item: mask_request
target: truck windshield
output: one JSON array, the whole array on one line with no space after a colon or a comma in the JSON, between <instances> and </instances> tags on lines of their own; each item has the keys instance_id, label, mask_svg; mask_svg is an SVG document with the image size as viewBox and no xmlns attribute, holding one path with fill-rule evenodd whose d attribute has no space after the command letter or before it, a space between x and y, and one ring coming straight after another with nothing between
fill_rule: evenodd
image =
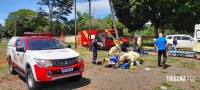
<instances>
[{"instance_id":1,"label":"truck windshield","mask_svg":"<svg viewBox=\"0 0 200 90\"><path fill-rule=\"evenodd\" d=\"M116 34L114 33L112 33L112 37L113 35L116 39ZM119 37L123 37L123 35L119 33L118 35Z\"/></svg>"},{"instance_id":2,"label":"truck windshield","mask_svg":"<svg viewBox=\"0 0 200 90\"><path fill-rule=\"evenodd\" d=\"M30 50L42 50L55 49L59 49L66 48L66 46L58 40L52 39L39 39L41 40L35 39L32 39L28 40L29 51Z\"/></svg>"}]
</instances>

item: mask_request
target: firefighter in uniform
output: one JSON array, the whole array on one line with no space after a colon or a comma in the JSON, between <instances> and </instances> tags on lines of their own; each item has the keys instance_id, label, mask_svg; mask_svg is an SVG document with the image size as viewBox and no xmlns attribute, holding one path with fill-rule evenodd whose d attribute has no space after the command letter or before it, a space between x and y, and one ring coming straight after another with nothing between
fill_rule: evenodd
<instances>
[{"instance_id":1,"label":"firefighter in uniform","mask_svg":"<svg viewBox=\"0 0 200 90\"><path fill-rule=\"evenodd\" d=\"M123 61L128 60L129 61L131 66L135 65L139 65L143 63L142 59L141 61L140 59L140 55L138 53L131 51L127 51L129 52L124 52L122 55L122 59L121 57L120 62L125 62ZM136 63L139 62L141 63Z\"/></svg>"},{"instance_id":2,"label":"firefighter in uniform","mask_svg":"<svg viewBox=\"0 0 200 90\"><path fill-rule=\"evenodd\" d=\"M93 51L92 63L95 64L97 63L97 48L98 46L97 39L96 36L92 42L92 53Z\"/></svg>"},{"instance_id":3,"label":"firefighter in uniform","mask_svg":"<svg viewBox=\"0 0 200 90\"><path fill-rule=\"evenodd\" d=\"M112 57L113 56L117 53L119 49L119 45L116 45L114 46L109 50L108 55Z\"/></svg>"}]
</instances>

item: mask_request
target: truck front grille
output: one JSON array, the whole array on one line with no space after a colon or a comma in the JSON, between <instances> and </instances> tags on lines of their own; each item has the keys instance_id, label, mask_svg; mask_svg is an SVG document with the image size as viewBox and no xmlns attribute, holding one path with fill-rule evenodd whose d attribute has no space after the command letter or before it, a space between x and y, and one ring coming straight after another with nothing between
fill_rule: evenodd
<instances>
[{"instance_id":1,"label":"truck front grille","mask_svg":"<svg viewBox=\"0 0 200 90\"><path fill-rule=\"evenodd\" d=\"M51 66L68 66L78 63L78 61L77 57L73 58L63 59L51 60L51 61L53 65Z\"/></svg>"}]
</instances>

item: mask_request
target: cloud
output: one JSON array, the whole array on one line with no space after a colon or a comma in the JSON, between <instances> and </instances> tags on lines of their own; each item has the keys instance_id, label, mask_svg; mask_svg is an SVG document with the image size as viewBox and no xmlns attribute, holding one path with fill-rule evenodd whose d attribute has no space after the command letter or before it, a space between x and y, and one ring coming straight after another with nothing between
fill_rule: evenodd
<instances>
[{"instance_id":1,"label":"cloud","mask_svg":"<svg viewBox=\"0 0 200 90\"><path fill-rule=\"evenodd\" d=\"M109 10L109 5L108 0L99 0L95 1L91 1L91 8L92 10L90 11L97 12L107 10ZM77 10L83 11L84 12L88 12L89 11L88 7L89 9L89 2L84 2L80 3L77 3Z\"/></svg>"},{"instance_id":2,"label":"cloud","mask_svg":"<svg viewBox=\"0 0 200 90\"><path fill-rule=\"evenodd\" d=\"M4 26L5 23L4 20L0 19L0 24L2 24Z\"/></svg>"},{"instance_id":3,"label":"cloud","mask_svg":"<svg viewBox=\"0 0 200 90\"><path fill-rule=\"evenodd\" d=\"M106 16L108 14L110 14L110 8L108 0L94 0L96 1L91 1L91 12L92 16L94 16L96 18L102 18ZM77 11L81 11L83 13L84 12L88 13L89 11L89 2L87 1L83 2L77 2L77 6L76 4L77 8ZM74 9L72 12L68 17L69 20L74 18Z\"/></svg>"}]
</instances>

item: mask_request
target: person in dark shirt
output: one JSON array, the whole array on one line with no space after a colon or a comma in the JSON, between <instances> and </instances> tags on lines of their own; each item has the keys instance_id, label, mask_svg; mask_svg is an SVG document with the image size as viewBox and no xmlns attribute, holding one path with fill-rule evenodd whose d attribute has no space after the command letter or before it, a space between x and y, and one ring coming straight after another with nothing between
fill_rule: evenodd
<instances>
[{"instance_id":1,"label":"person in dark shirt","mask_svg":"<svg viewBox=\"0 0 200 90\"><path fill-rule=\"evenodd\" d=\"M97 63L97 48L98 46L97 39L96 36L92 42L92 53L93 51L92 63L95 64Z\"/></svg>"},{"instance_id":2,"label":"person in dark shirt","mask_svg":"<svg viewBox=\"0 0 200 90\"><path fill-rule=\"evenodd\" d=\"M173 38L173 50L176 51L177 51L176 44L177 46L177 39L175 38Z\"/></svg>"}]
</instances>

